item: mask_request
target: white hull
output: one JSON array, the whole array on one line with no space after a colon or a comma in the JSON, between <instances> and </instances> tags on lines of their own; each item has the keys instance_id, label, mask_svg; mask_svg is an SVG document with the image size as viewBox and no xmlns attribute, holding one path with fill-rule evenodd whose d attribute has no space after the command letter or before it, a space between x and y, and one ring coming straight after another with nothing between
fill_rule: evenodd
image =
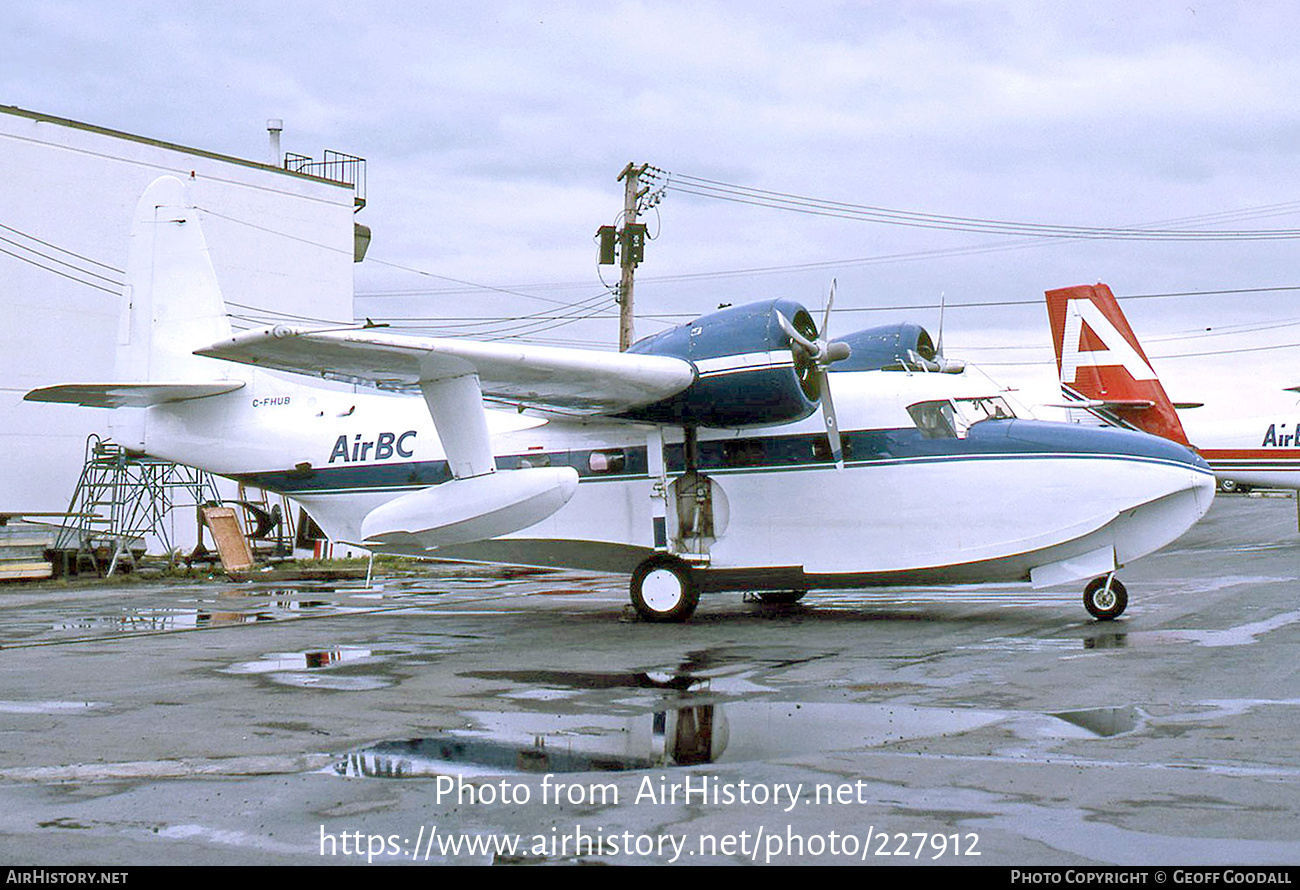
<instances>
[{"instance_id":1,"label":"white hull","mask_svg":"<svg viewBox=\"0 0 1300 890\"><path fill-rule=\"evenodd\" d=\"M782 457L763 466L705 466L725 506L704 557L693 558L702 587L820 587L917 582L1027 580L1056 585L1111 570L1171 542L1208 510L1215 481L1205 466L1142 447L1133 452L1074 454L1055 445L1023 450L974 447L978 437L924 445L942 454L850 455L842 471L801 446L822 429L817 416L782 427L701 432L703 445L760 440ZM334 540L363 543L362 523L375 509L436 482L428 474L444 457L423 405L418 399L312 389L263 373L241 392L151 409L147 433L150 452L289 494L301 503ZM512 412L490 412L494 446L504 467L519 460L572 462L584 471L570 502L539 523L492 540L433 548L413 537L390 542L382 549L412 555L629 572L655 552L653 485L646 467L647 427L629 423L541 421ZM899 407L923 398L932 381L896 373L836 374L837 399L849 442L859 429L884 437L906 433ZM593 476L587 456L593 451L627 455L625 471ZM1080 432L1073 426L990 420L1053 435ZM387 443L379 461L370 442ZM669 466L667 482L682 475Z\"/></svg>"}]
</instances>

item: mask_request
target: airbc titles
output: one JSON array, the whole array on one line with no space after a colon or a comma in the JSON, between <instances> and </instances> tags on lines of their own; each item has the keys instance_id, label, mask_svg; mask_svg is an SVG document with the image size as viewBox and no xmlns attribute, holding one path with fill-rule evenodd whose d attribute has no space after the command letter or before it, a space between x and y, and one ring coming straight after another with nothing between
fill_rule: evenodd
<instances>
[{"instance_id":1,"label":"airbc titles","mask_svg":"<svg viewBox=\"0 0 1300 890\"><path fill-rule=\"evenodd\" d=\"M1287 424L1271 424L1265 434L1261 447L1300 447L1296 431L1286 432Z\"/></svg>"},{"instance_id":2,"label":"airbc titles","mask_svg":"<svg viewBox=\"0 0 1300 890\"><path fill-rule=\"evenodd\" d=\"M350 439L346 434L338 436L328 460L328 464L390 459L395 456L409 458L415 456L411 440L417 436L417 431L409 430L400 434L389 432L380 432L376 438L364 440L361 433L356 434Z\"/></svg>"}]
</instances>

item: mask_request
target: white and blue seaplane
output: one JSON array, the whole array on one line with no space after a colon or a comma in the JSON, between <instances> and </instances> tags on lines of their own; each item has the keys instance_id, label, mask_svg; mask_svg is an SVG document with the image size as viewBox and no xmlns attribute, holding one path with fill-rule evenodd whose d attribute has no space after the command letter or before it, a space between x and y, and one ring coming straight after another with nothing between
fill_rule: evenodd
<instances>
[{"instance_id":1,"label":"white and blue seaplane","mask_svg":"<svg viewBox=\"0 0 1300 890\"><path fill-rule=\"evenodd\" d=\"M378 328L311 329L281 325L233 334L198 219L183 182L163 176L141 198L134 222L117 362L118 382L53 385L27 394L31 400L116 408L110 432L119 444L290 496L332 537L379 553L628 573L632 604L645 620L680 621L692 615L703 592L743 589L775 602L790 602L812 589L997 582L1055 586L1089 579L1084 605L1099 620L1119 616L1128 600L1115 570L1177 538L1207 512L1215 479L1205 462L1177 443L1138 432L1021 419L994 386L964 374L962 364L937 354L926 331L912 323L873 328L830 340L803 306L780 299L723 309L639 342L625 353L395 334Z\"/></svg>"}]
</instances>

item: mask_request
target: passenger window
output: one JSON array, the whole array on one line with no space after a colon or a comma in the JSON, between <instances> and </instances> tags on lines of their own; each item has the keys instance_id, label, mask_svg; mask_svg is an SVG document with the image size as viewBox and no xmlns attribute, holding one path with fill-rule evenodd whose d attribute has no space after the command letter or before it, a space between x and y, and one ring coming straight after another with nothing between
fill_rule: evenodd
<instances>
[{"instance_id":1,"label":"passenger window","mask_svg":"<svg viewBox=\"0 0 1300 890\"><path fill-rule=\"evenodd\" d=\"M765 450L763 440L755 439L743 439L723 442L723 451L724 463L731 467L745 467L761 465L764 461Z\"/></svg>"},{"instance_id":2,"label":"passenger window","mask_svg":"<svg viewBox=\"0 0 1300 890\"><path fill-rule=\"evenodd\" d=\"M821 461L832 460L833 456L828 436L823 434L813 439L812 444L812 452L814 459ZM853 457L853 444L851 438L842 436L841 447L843 459L848 460Z\"/></svg>"},{"instance_id":3,"label":"passenger window","mask_svg":"<svg viewBox=\"0 0 1300 890\"><path fill-rule=\"evenodd\" d=\"M588 463L589 469L593 474L609 474L622 472L626 464L625 452L621 449L616 450L594 451L590 454Z\"/></svg>"}]
</instances>

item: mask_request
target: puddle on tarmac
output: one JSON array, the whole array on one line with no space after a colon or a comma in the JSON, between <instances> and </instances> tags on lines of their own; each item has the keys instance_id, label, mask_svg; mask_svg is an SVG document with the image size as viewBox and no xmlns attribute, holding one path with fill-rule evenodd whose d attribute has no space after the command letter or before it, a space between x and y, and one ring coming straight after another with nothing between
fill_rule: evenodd
<instances>
[{"instance_id":1,"label":"puddle on tarmac","mask_svg":"<svg viewBox=\"0 0 1300 890\"><path fill-rule=\"evenodd\" d=\"M928 609L935 606L1021 608L1057 607L1077 601L1077 595L1047 591L1010 588L1000 584L978 584L973 585L908 588L863 589L843 592L820 590L801 602L801 606L814 607L820 612L826 610L845 610L860 612L865 609L905 610L915 608Z\"/></svg>"},{"instance_id":2,"label":"puddle on tarmac","mask_svg":"<svg viewBox=\"0 0 1300 890\"><path fill-rule=\"evenodd\" d=\"M1280 614L1272 618L1220 630L1172 630L1099 633L1084 639L1084 649L1113 649L1157 645L1191 643L1208 647L1219 647L1249 645L1256 643L1261 635L1300 622L1300 610Z\"/></svg>"},{"instance_id":3,"label":"puddle on tarmac","mask_svg":"<svg viewBox=\"0 0 1300 890\"><path fill-rule=\"evenodd\" d=\"M64 714L84 712L103 706L103 703L93 702L59 701L11 701L0 701L0 713L25 714Z\"/></svg>"},{"instance_id":4,"label":"puddle on tarmac","mask_svg":"<svg viewBox=\"0 0 1300 890\"><path fill-rule=\"evenodd\" d=\"M1108 707L1056 712L1050 715L1086 730L1097 736L1106 738L1134 731L1142 725L1143 713L1132 705L1122 707Z\"/></svg>"},{"instance_id":5,"label":"puddle on tarmac","mask_svg":"<svg viewBox=\"0 0 1300 890\"><path fill-rule=\"evenodd\" d=\"M56 624L54 630L104 630L117 633L152 633L285 620L315 614L355 611L326 602L296 599L279 601L248 611L230 609L192 608L150 608L125 610L121 615L82 618Z\"/></svg>"},{"instance_id":6,"label":"puddle on tarmac","mask_svg":"<svg viewBox=\"0 0 1300 890\"><path fill-rule=\"evenodd\" d=\"M451 643L423 643L416 645L394 645L378 650L362 646L346 645L295 652L268 653L255 660L237 662L217 670L221 673L257 676L278 684L302 688L317 688L351 691L378 689L395 685L400 679L385 673L357 673L356 668L376 670L391 662L421 663L438 657L455 649Z\"/></svg>"},{"instance_id":7,"label":"puddle on tarmac","mask_svg":"<svg viewBox=\"0 0 1300 890\"><path fill-rule=\"evenodd\" d=\"M460 773L553 773L639 770L664 765L696 765L718 761L727 748L731 728L723 706L714 703L669 708L633 718L611 718L594 715L560 715L500 714L478 715L478 724L491 724L475 731L450 732L428 738L383 742L350 754L334 767L337 774L353 777L405 778Z\"/></svg>"},{"instance_id":8,"label":"puddle on tarmac","mask_svg":"<svg viewBox=\"0 0 1300 890\"><path fill-rule=\"evenodd\" d=\"M1300 611L1291 611L1271 618L1219 630L1176 629L1149 631L1133 631L1107 630L1091 634L1082 640L1084 650L1115 649L1189 643L1209 647L1219 647L1249 645L1256 643L1261 635L1300 622ZM1012 652L1069 652L1078 650L1079 640L1065 637L1051 638L993 637L978 643L965 645L959 648L977 650L996 650Z\"/></svg>"},{"instance_id":9,"label":"puddle on tarmac","mask_svg":"<svg viewBox=\"0 0 1300 890\"><path fill-rule=\"evenodd\" d=\"M341 646L336 648L293 653L274 653L266 655L256 661L240 662L223 669L222 672L240 674L259 674L286 671L322 668L347 662L369 658L372 654L371 650L359 647Z\"/></svg>"},{"instance_id":10,"label":"puddle on tarmac","mask_svg":"<svg viewBox=\"0 0 1300 890\"><path fill-rule=\"evenodd\" d=\"M465 672L461 676L485 679L499 679L519 683L545 686L588 690L625 688L686 691L707 682L707 678L683 674L672 674L661 672L626 672L590 673L567 671L537 670L530 671L486 670ZM531 690L542 693L547 690Z\"/></svg>"},{"instance_id":11,"label":"puddle on tarmac","mask_svg":"<svg viewBox=\"0 0 1300 890\"><path fill-rule=\"evenodd\" d=\"M785 756L804 756L819 751L858 750L911 740L960 734L994 724L1016 715L1006 712L864 704L765 702L696 703L679 698L652 712L627 715L523 713L474 713L465 715L476 724L476 729L444 733L430 738L382 742L348 754L334 769L340 776L394 778L465 774L631 770L713 763L739 763Z\"/></svg>"},{"instance_id":12,"label":"puddle on tarmac","mask_svg":"<svg viewBox=\"0 0 1300 890\"><path fill-rule=\"evenodd\" d=\"M803 650L781 651L780 647L767 647L760 656L748 649L718 648L685 653L676 665L625 671L522 670L486 670L461 672L460 676L487 680L504 681L523 688L499 693L504 698L546 701L574 698L590 692L625 689L632 693L632 700L647 700L641 693L706 693L716 696L733 696L770 694L774 691L753 679L761 672L806 663L830 656L826 654L809 654ZM648 698L652 703L659 695Z\"/></svg>"},{"instance_id":13,"label":"puddle on tarmac","mask_svg":"<svg viewBox=\"0 0 1300 890\"><path fill-rule=\"evenodd\" d=\"M370 665L388 656L376 657L372 650L353 646L341 646L333 648L290 653L270 653L257 660L236 663L218 670L223 673L261 676L272 683L300 688L314 688L341 691L367 691L396 685L397 680L391 677L369 674L341 674L329 672L332 667Z\"/></svg>"},{"instance_id":14,"label":"puddle on tarmac","mask_svg":"<svg viewBox=\"0 0 1300 890\"><path fill-rule=\"evenodd\" d=\"M963 645L955 648L960 650L997 651L1027 653L1076 651L1079 645L1078 641L1066 638L993 637L978 643Z\"/></svg>"},{"instance_id":15,"label":"puddle on tarmac","mask_svg":"<svg viewBox=\"0 0 1300 890\"><path fill-rule=\"evenodd\" d=\"M484 670L463 672L461 676L502 682L507 688L493 693L501 699L529 703L533 710L465 713L470 729L449 731L427 738L383 741L348 753L333 769L339 776L401 778L465 774L634 770L711 763L739 763L872 748L959 735L1001 723L1032 727L1036 738L1108 737L1141 729L1143 714L1134 706L1063 711L1055 714L862 702L792 702L777 699L778 690L759 684L765 669L817 659L803 651L776 654L768 650L758 659L751 650L722 648L684 654L676 667L601 671L537 670ZM559 714L539 703L567 697L569 713Z\"/></svg>"}]
</instances>

